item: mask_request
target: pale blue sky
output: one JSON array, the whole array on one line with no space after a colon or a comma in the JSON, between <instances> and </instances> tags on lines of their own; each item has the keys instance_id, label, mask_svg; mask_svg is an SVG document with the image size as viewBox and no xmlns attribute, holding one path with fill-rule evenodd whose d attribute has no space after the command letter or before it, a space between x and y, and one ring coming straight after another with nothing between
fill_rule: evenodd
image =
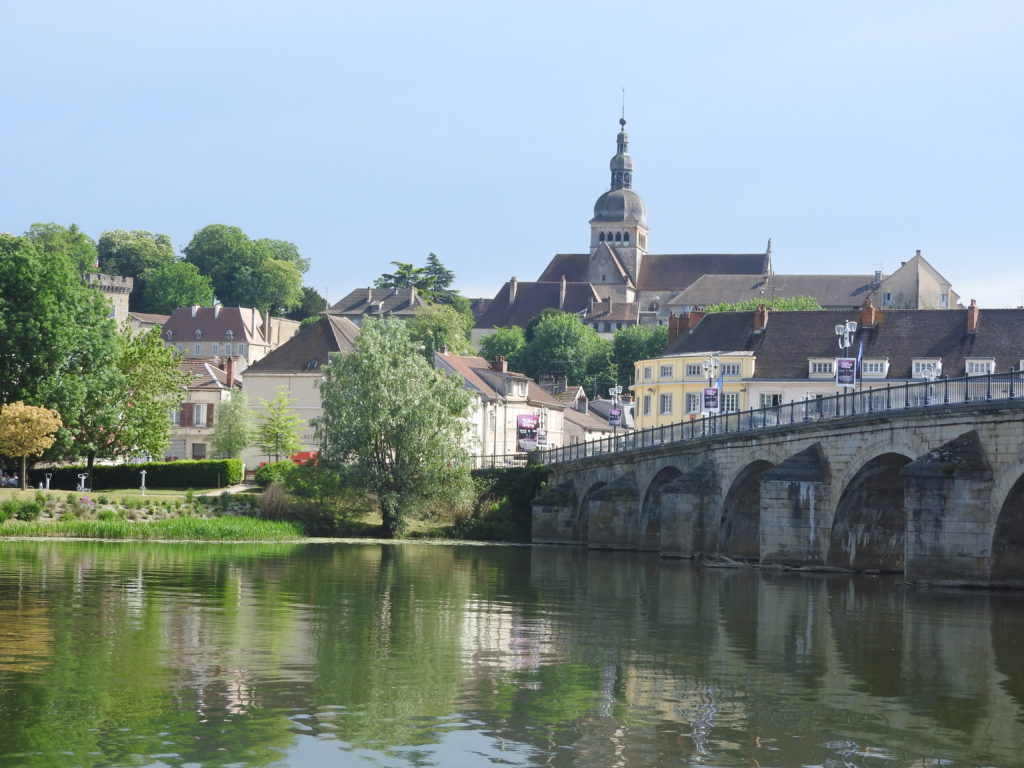
<instances>
[{"instance_id":1,"label":"pale blue sky","mask_svg":"<svg viewBox=\"0 0 1024 768\"><path fill-rule=\"evenodd\" d=\"M651 252L758 252L771 236L778 273L890 273L919 248L962 296L988 307L1024 304L1023 128L1024 4L1018 1L750 2L345 2L234 0L199 2L3 1L0 231L23 232L33 221L75 222L94 237L113 228L164 231L180 249L206 223L237 224L251 236L292 240L314 264L306 280L333 301L388 270L392 259L421 264L432 250L457 274L457 285L467 296L492 295L509 276L534 280L554 253L585 251L594 200L606 189L624 86L636 191L647 200Z\"/></svg>"}]
</instances>

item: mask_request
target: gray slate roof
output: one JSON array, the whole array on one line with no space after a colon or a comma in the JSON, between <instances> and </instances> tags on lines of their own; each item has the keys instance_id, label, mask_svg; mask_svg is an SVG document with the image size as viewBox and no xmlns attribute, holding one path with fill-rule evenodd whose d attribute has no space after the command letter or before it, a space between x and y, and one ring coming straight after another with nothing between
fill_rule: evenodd
<instances>
[{"instance_id":1,"label":"gray slate roof","mask_svg":"<svg viewBox=\"0 0 1024 768\"><path fill-rule=\"evenodd\" d=\"M245 374L314 372L328 363L330 352L347 352L352 350L359 328L348 318L339 316L321 315L318 321L294 336L281 346L247 368Z\"/></svg>"},{"instance_id":2,"label":"gray slate roof","mask_svg":"<svg viewBox=\"0 0 1024 768\"><path fill-rule=\"evenodd\" d=\"M889 379L911 379L913 358L942 358L944 375L954 377L966 375L965 358L994 358L996 371L1016 370L1024 356L1024 309L981 309L976 331L967 333L967 310L877 310L874 328L858 328L850 352L854 357L863 339L863 358L889 358ZM841 354L834 331L835 325L859 318L853 310L770 312L767 325L761 333L753 333L753 312L714 313L705 316L691 333L680 335L668 345L664 356L713 351L750 351L756 355L755 379L807 379L809 357L836 357Z\"/></svg>"},{"instance_id":3,"label":"gray slate roof","mask_svg":"<svg viewBox=\"0 0 1024 768\"><path fill-rule=\"evenodd\" d=\"M327 314L336 315L354 316L369 315L376 316L395 315L401 317L412 316L418 308L428 304L413 288L398 289L384 288L362 288L354 290L327 310Z\"/></svg>"},{"instance_id":4,"label":"gray slate roof","mask_svg":"<svg viewBox=\"0 0 1024 768\"><path fill-rule=\"evenodd\" d=\"M553 282L518 282L514 301L510 301L510 283L506 282L475 323L476 328L490 328L513 325L524 327L538 314L546 308L558 308L561 288L561 280ZM562 310L566 312L577 313L589 309L592 301L600 301L600 297L590 283L584 283L567 281L565 299Z\"/></svg>"}]
</instances>

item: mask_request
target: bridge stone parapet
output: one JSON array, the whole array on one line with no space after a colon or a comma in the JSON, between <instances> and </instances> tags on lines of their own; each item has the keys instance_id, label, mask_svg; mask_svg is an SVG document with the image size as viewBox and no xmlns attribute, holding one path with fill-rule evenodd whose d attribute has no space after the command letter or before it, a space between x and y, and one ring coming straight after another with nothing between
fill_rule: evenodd
<instances>
[{"instance_id":1,"label":"bridge stone parapet","mask_svg":"<svg viewBox=\"0 0 1024 768\"><path fill-rule=\"evenodd\" d=\"M1018 399L917 407L716 435L581 458L553 465L549 492L534 503L533 541L632 550L655 550L668 557L723 556L760 563L903 572L916 582L1024 586L1024 402Z\"/></svg>"}]
</instances>

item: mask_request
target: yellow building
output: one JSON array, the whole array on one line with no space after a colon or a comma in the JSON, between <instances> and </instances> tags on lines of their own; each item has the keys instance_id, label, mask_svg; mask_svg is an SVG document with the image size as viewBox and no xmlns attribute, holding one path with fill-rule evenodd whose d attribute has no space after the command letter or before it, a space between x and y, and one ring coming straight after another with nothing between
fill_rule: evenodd
<instances>
[{"instance_id":1,"label":"yellow building","mask_svg":"<svg viewBox=\"0 0 1024 768\"><path fill-rule=\"evenodd\" d=\"M638 361L635 365L634 383L631 388L635 398L635 422L638 429L671 424L698 418L707 413L732 412L747 409L745 381L753 377L755 361L752 351L717 351L683 354ZM709 387L709 373L712 387L721 387L720 412L705 400L705 389Z\"/></svg>"}]
</instances>

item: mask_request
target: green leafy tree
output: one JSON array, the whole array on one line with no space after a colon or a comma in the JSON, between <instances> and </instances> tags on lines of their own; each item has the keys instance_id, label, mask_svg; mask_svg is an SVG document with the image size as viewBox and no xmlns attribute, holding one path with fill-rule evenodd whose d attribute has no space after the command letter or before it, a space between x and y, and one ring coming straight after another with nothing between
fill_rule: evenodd
<instances>
[{"instance_id":1,"label":"green leafy tree","mask_svg":"<svg viewBox=\"0 0 1024 768\"><path fill-rule=\"evenodd\" d=\"M496 360L499 356L505 358L515 369L517 358L526 344L524 331L520 326L498 327L490 334L480 340L479 347L481 356L488 360Z\"/></svg>"},{"instance_id":2,"label":"green leafy tree","mask_svg":"<svg viewBox=\"0 0 1024 768\"><path fill-rule=\"evenodd\" d=\"M451 353L461 355L471 353L472 349L469 340L469 335L472 325L471 321L464 315L445 305L429 305L419 309L408 323L410 337L421 350L428 363L432 365L435 353L445 349Z\"/></svg>"},{"instance_id":3,"label":"green leafy tree","mask_svg":"<svg viewBox=\"0 0 1024 768\"><path fill-rule=\"evenodd\" d=\"M28 404L46 406L59 412L64 423L50 452L58 457L74 451L72 435L85 408L87 396L101 387L115 361L118 333L106 297L99 291L84 284L73 256L63 251L42 252L29 238L0 234L0 398L0 402L24 401Z\"/></svg>"},{"instance_id":4,"label":"green leafy tree","mask_svg":"<svg viewBox=\"0 0 1024 768\"><path fill-rule=\"evenodd\" d=\"M97 250L96 243L73 223L66 227L53 223L34 223L24 235L44 254L60 253L69 257L78 272L96 272Z\"/></svg>"},{"instance_id":5,"label":"green leafy tree","mask_svg":"<svg viewBox=\"0 0 1024 768\"><path fill-rule=\"evenodd\" d=\"M201 273L209 277L219 300L226 305L239 306L252 306L262 310L288 310L298 305L301 300L301 276L310 263L299 255L296 246L288 242L268 239L251 240L240 228L223 225L208 225L197 232L188 245L182 249L187 261L195 265Z\"/></svg>"},{"instance_id":6,"label":"green leafy tree","mask_svg":"<svg viewBox=\"0 0 1024 768\"><path fill-rule=\"evenodd\" d=\"M291 408L294 401L286 386L280 386L273 400L260 399L265 412L257 428L257 443L264 454L275 462L289 457L301 448L299 428L302 420Z\"/></svg>"},{"instance_id":7,"label":"green leafy tree","mask_svg":"<svg viewBox=\"0 0 1024 768\"><path fill-rule=\"evenodd\" d=\"M176 309L195 305L210 306L214 297L211 281L199 272L195 265L182 261L176 261L169 264L148 269L138 279L136 289L140 297L135 303L135 311L163 314L172 314Z\"/></svg>"},{"instance_id":8,"label":"green leafy tree","mask_svg":"<svg viewBox=\"0 0 1024 768\"><path fill-rule=\"evenodd\" d=\"M162 455L168 445L171 425L167 415L181 404L190 376L179 369L179 355L174 349L163 343L159 328L153 328L144 334L134 335L126 324L120 333L113 365L97 372L73 427L76 452L86 457L90 488L95 458L116 459L135 456Z\"/></svg>"},{"instance_id":9,"label":"green leafy tree","mask_svg":"<svg viewBox=\"0 0 1024 768\"><path fill-rule=\"evenodd\" d=\"M112 230L103 233L98 241L97 248L101 268L105 273L139 278L148 270L165 267L175 262L176 257L171 240L167 235L138 230Z\"/></svg>"},{"instance_id":10,"label":"green leafy tree","mask_svg":"<svg viewBox=\"0 0 1024 768\"><path fill-rule=\"evenodd\" d=\"M375 496L381 511L385 535L393 537L404 531L408 514L425 501L460 501L469 486L469 459L463 444L470 397L458 377L443 377L424 360L406 325L392 317L380 320L370 319L363 325L352 352L343 356L333 355L320 386L324 414L314 422L321 449L319 457L321 466L344 477L350 485Z\"/></svg>"},{"instance_id":11,"label":"green leafy tree","mask_svg":"<svg viewBox=\"0 0 1024 768\"><path fill-rule=\"evenodd\" d=\"M612 340L613 351L612 355L616 369L617 383L625 387L631 383L636 361L656 357L663 353L668 343L668 328L664 326L652 326L634 325L616 331Z\"/></svg>"},{"instance_id":12,"label":"green leafy tree","mask_svg":"<svg viewBox=\"0 0 1024 768\"><path fill-rule=\"evenodd\" d=\"M514 362L521 372L535 379L546 373L565 372L570 384L582 386L589 394L597 392L598 382L611 381L616 376L612 356L612 342L602 339L593 329L583 323L576 314L557 312L545 313L534 326L533 337L515 358Z\"/></svg>"},{"instance_id":13,"label":"green leafy tree","mask_svg":"<svg viewBox=\"0 0 1024 768\"><path fill-rule=\"evenodd\" d=\"M732 303L720 303L704 307L704 312L711 313L733 311L753 311L763 304L769 309L775 311L790 311L819 310L824 309L815 298L806 296L798 296L787 298L763 299L750 299Z\"/></svg>"},{"instance_id":14,"label":"green leafy tree","mask_svg":"<svg viewBox=\"0 0 1024 768\"><path fill-rule=\"evenodd\" d=\"M21 489L27 489L27 456L40 456L56 441L56 434L61 426L60 414L48 408L27 405L20 401L0 406L0 454L21 460Z\"/></svg>"},{"instance_id":15,"label":"green leafy tree","mask_svg":"<svg viewBox=\"0 0 1024 768\"><path fill-rule=\"evenodd\" d=\"M220 406L211 442L214 449L218 454L228 458L239 458L244 450L252 444L256 438L256 429L244 390L235 390L229 399Z\"/></svg>"},{"instance_id":16,"label":"green leafy tree","mask_svg":"<svg viewBox=\"0 0 1024 768\"><path fill-rule=\"evenodd\" d=\"M434 253L429 253L425 267L416 267L409 263L394 261L390 262L396 267L394 273L386 273L375 280L374 287L402 289L415 288L427 301L446 305L471 316L469 301L451 287L456 274L446 267Z\"/></svg>"},{"instance_id":17,"label":"green leafy tree","mask_svg":"<svg viewBox=\"0 0 1024 768\"><path fill-rule=\"evenodd\" d=\"M297 307L296 307L286 314L288 318L301 321L317 315L327 309L327 301L318 291L311 287L307 286L302 286L302 298Z\"/></svg>"}]
</instances>

